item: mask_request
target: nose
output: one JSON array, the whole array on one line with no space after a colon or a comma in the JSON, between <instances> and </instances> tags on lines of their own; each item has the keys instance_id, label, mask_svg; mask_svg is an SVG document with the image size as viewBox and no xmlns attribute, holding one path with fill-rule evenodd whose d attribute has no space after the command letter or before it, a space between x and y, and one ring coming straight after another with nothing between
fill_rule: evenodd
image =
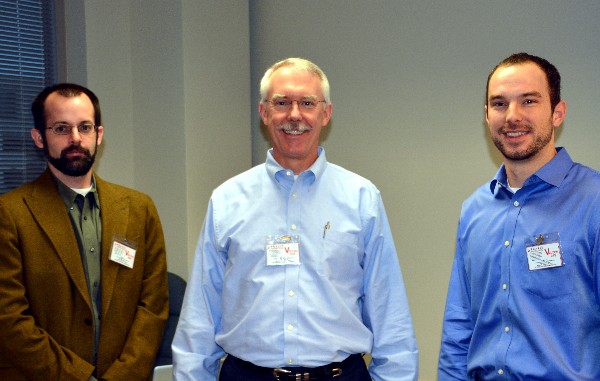
<instances>
[{"instance_id":1,"label":"nose","mask_svg":"<svg viewBox=\"0 0 600 381\"><path fill-rule=\"evenodd\" d=\"M77 127L72 127L70 132L69 137L70 142L77 143L79 143L81 140L81 135Z\"/></svg>"},{"instance_id":2,"label":"nose","mask_svg":"<svg viewBox=\"0 0 600 381\"><path fill-rule=\"evenodd\" d=\"M289 119L294 120L300 120L302 117L298 101L292 101L291 108L289 112Z\"/></svg>"},{"instance_id":3,"label":"nose","mask_svg":"<svg viewBox=\"0 0 600 381\"><path fill-rule=\"evenodd\" d=\"M521 121L522 116L520 106L515 102L511 103L510 103L507 109L506 118L507 122L512 123L518 122Z\"/></svg>"}]
</instances>

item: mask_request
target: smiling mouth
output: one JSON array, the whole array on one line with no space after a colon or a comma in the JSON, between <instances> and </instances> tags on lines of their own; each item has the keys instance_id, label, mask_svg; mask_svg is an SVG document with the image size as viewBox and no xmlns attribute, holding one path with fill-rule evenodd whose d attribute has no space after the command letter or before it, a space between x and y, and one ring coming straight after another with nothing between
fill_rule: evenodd
<instances>
[{"instance_id":1,"label":"smiling mouth","mask_svg":"<svg viewBox=\"0 0 600 381\"><path fill-rule=\"evenodd\" d=\"M505 132L504 134L508 137L516 137L523 136L529 133L527 132Z\"/></svg>"},{"instance_id":2,"label":"smiling mouth","mask_svg":"<svg viewBox=\"0 0 600 381\"><path fill-rule=\"evenodd\" d=\"M304 133L306 131L294 130L283 130L284 133L290 135L300 135Z\"/></svg>"},{"instance_id":3,"label":"smiling mouth","mask_svg":"<svg viewBox=\"0 0 600 381\"><path fill-rule=\"evenodd\" d=\"M312 130L313 129L309 126L305 124L299 123L301 124L293 123L289 123L287 124L278 126L278 130L282 130L285 134L290 135L300 135L306 132L308 132Z\"/></svg>"}]
</instances>

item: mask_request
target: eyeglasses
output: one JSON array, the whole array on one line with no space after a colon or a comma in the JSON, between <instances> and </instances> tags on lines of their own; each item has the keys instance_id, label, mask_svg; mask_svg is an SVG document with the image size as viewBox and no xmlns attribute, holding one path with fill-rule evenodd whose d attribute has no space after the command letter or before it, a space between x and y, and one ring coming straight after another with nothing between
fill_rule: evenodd
<instances>
[{"instance_id":1,"label":"eyeglasses","mask_svg":"<svg viewBox=\"0 0 600 381\"><path fill-rule=\"evenodd\" d=\"M306 112L315 110L319 102L320 103L326 103L326 100L318 100L309 98L305 98L300 100L293 100L285 98L273 98L275 99L265 100L265 102L269 102L272 106L274 110L281 112L287 112L291 110L295 101L299 109Z\"/></svg>"},{"instance_id":2,"label":"eyeglasses","mask_svg":"<svg viewBox=\"0 0 600 381\"><path fill-rule=\"evenodd\" d=\"M50 127L47 127L47 129L52 130L53 133L57 135L70 135L74 126L67 123L58 123ZM76 126L79 133L83 135L86 135L92 132L97 127L92 123L83 123Z\"/></svg>"}]
</instances>

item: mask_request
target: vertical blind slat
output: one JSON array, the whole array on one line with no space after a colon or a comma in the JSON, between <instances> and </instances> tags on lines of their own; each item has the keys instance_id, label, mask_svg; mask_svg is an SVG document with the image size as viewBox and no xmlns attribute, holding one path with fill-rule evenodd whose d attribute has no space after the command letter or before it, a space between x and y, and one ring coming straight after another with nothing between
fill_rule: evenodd
<instances>
[{"instance_id":1,"label":"vertical blind slat","mask_svg":"<svg viewBox=\"0 0 600 381\"><path fill-rule=\"evenodd\" d=\"M38 176L45 169L45 161L42 154L35 147L30 136L30 129L34 126L30 111L31 100L45 87L56 82L56 49L54 1L40 0L16 0L6 1L0 0L0 195Z\"/></svg>"}]
</instances>

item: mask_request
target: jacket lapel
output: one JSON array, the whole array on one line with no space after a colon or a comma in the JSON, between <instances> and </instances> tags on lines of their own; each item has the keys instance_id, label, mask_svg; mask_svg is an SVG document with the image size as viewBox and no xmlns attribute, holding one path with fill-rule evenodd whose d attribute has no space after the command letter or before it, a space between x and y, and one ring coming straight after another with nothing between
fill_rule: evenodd
<instances>
[{"instance_id":1,"label":"jacket lapel","mask_svg":"<svg viewBox=\"0 0 600 381\"><path fill-rule=\"evenodd\" d=\"M116 237L123 238L127 238L127 229L129 222L129 199L121 193L109 183L105 182L96 175L95 177L100 201L102 224L102 315L106 314L113 296L117 275L123 266L110 260L111 249Z\"/></svg>"},{"instance_id":2,"label":"jacket lapel","mask_svg":"<svg viewBox=\"0 0 600 381\"><path fill-rule=\"evenodd\" d=\"M76 288L91 308L91 304L81 258L77 241L73 228L64 203L50 174L47 171L35 181L31 195L25 196L24 200L41 229L48 237L55 251L73 282Z\"/></svg>"}]
</instances>

